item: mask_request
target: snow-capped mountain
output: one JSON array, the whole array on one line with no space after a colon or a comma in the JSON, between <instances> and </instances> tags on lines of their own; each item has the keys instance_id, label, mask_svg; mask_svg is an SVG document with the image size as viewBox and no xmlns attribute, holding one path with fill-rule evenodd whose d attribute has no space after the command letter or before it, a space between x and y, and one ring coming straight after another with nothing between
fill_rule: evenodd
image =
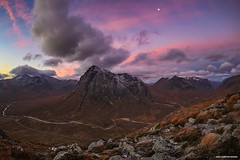
<instances>
[{"instance_id":1,"label":"snow-capped mountain","mask_svg":"<svg viewBox=\"0 0 240 160\"><path fill-rule=\"evenodd\" d=\"M184 77L173 76L172 78L163 78L159 79L156 83L150 86L149 87L154 97L157 97L156 100L164 101L169 102L174 102L183 105L187 105L195 103L203 100L210 97L215 88L212 85L211 81L197 77L188 77L184 78Z\"/></svg>"},{"instance_id":2,"label":"snow-capped mountain","mask_svg":"<svg viewBox=\"0 0 240 160\"><path fill-rule=\"evenodd\" d=\"M144 83L143 81L138 78L130 75L126 73L120 74L115 74L111 72L104 69L102 69L96 66L91 66L85 73L81 78L76 88L75 92L81 96L79 97L86 97L86 96L96 101L97 100L111 100L123 98L128 98L126 97L131 96L140 98L149 98L150 96L148 89Z\"/></svg>"},{"instance_id":3,"label":"snow-capped mountain","mask_svg":"<svg viewBox=\"0 0 240 160\"><path fill-rule=\"evenodd\" d=\"M73 80L59 80L55 78L49 76L43 75L39 75L31 76L33 75L22 74L24 75L19 75L11 79L4 80L0 80L0 93L1 97L0 100L7 100L5 99L14 100L19 100L28 98L32 97L45 96L60 94L65 93L65 94L73 90L78 81Z\"/></svg>"},{"instance_id":4,"label":"snow-capped mountain","mask_svg":"<svg viewBox=\"0 0 240 160\"><path fill-rule=\"evenodd\" d=\"M203 79L198 77L188 77L184 78L184 77L173 76L172 78L162 78L154 84L154 86L159 87L166 89L175 89L188 90L201 89L208 90L212 90L213 88L212 84L210 83L212 82L207 79Z\"/></svg>"},{"instance_id":5,"label":"snow-capped mountain","mask_svg":"<svg viewBox=\"0 0 240 160\"><path fill-rule=\"evenodd\" d=\"M141 115L145 115L144 118L147 122L150 118L153 119L156 117L161 117L160 113L164 112L151 112L155 109L160 110L167 108L163 104L161 107L156 105L152 103L152 99L150 95L150 91L143 81L138 78L125 73L120 74L116 74L104 69L102 69L96 66L91 66L82 76L79 81L73 93L70 94L65 100L59 108L58 106L59 113L65 111L66 114L66 107L69 112L69 117L86 121L91 121L94 123L103 123L111 121L111 119L116 118L122 117L133 118Z\"/></svg>"}]
</instances>

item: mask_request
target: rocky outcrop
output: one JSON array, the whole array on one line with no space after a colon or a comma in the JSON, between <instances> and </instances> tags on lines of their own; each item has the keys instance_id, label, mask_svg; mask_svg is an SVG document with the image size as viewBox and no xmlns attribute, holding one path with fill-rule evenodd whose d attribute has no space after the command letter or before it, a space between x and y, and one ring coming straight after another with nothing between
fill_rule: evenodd
<instances>
[{"instance_id":1,"label":"rocky outcrop","mask_svg":"<svg viewBox=\"0 0 240 160\"><path fill-rule=\"evenodd\" d=\"M227 96L214 102L207 102L203 104L196 105L190 108L184 108L169 115L161 121L150 128L143 128L143 129L127 135L125 137L106 140L102 139L94 141L87 146L81 146L76 143L67 146L62 145L48 148L31 144L22 144L6 139L0 139L0 146L3 151L0 156L5 156L7 160L12 158L19 159L50 159L59 160L72 159L76 160L87 159L91 160L98 159L103 160L107 159L114 160L129 160L133 159L140 160L170 160L211 159L227 157L225 156L239 159L240 155L239 151L240 145L240 108L238 107L240 103L240 93L236 93ZM2 131L0 133L3 138L6 134ZM12 150L9 152L9 147Z\"/></svg>"},{"instance_id":2,"label":"rocky outcrop","mask_svg":"<svg viewBox=\"0 0 240 160\"><path fill-rule=\"evenodd\" d=\"M216 159L216 157L221 158L221 156L231 156L239 158L240 156L239 150L240 146L240 110L238 106L240 103L240 93L238 93L229 95L225 98L218 101L212 104L204 104L187 109L183 109L177 112L171 114L151 128L147 130L144 130L130 134L120 139L100 140L92 143L77 155L80 157L86 157L90 159L108 159L113 160L132 159L157 160L161 159L166 160L173 160L178 159L182 160L191 159ZM64 150L67 152L67 148Z\"/></svg>"},{"instance_id":3,"label":"rocky outcrop","mask_svg":"<svg viewBox=\"0 0 240 160\"><path fill-rule=\"evenodd\" d=\"M104 69L100 68L96 66L91 66L81 77L73 93L68 96L65 102L67 107L68 103L69 104L74 102L71 117L82 120L99 124L104 125L107 123L112 125L112 119L115 119L125 117L134 119L136 117L145 115L150 113L154 106L150 93L143 81L136 77L130 75L126 73L120 74L116 74Z\"/></svg>"},{"instance_id":4,"label":"rocky outcrop","mask_svg":"<svg viewBox=\"0 0 240 160\"><path fill-rule=\"evenodd\" d=\"M140 98L149 98L150 96L148 89L142 81L136 77L130 75L126 73L120 74L115 74L111 72L104 69L102 69L96 66L92 66L87 70L81 78L75 90L75 94L79 95L82 100L85 96L89 98L93 101L112 101L116 99L126 98L130 96L132 96Z\"/></svg>"}]
</instances>

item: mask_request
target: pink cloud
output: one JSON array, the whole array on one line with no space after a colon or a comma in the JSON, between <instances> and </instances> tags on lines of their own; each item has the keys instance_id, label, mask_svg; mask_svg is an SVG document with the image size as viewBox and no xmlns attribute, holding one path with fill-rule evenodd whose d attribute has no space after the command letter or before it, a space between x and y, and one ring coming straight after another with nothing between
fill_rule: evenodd
<instances>
[{"instance_id":1,"label":"pink cloud","mask_svg":"<svg viewBox=\"0 0 240 160\"><path fill-rule=\"evenodd\" d=\"M9 16L9 17L13 24L13 28L14 32L18 35L21 35L21 31L18 26L17 23L16 19L12 10L9 4L9 1L1 0L0 3L0 7L3 7L6 11Z\"/></svg>"},{"instance_id":2,"label":"pink cloud","mask_svg":"<svg viewBox=\"0 0 240 160\"><path fill-rule=\"evenodd\" d=\"M5 0L0 0L0 7L3 7L6 11L12 23L12 28L14 32L19 40L15 43L15 45L20 47L24 47L29 45L29 40L26 39L22 33L21 29L20 28L17 23L16 16L15 16L13 11L11 7L10 6L9 1ZM18 5L14 7L18 8L17 11L17 16L22 16L23 20L25 18L27 18L24 11L22 10L26 9L23 7L25 7L23 1L19 0L14 1L18 3L14 3ZM21 3L23 4L20 4Z\"/></svg>"},{"instance_id":3,"label":"pink cloud","mask_svg":"<svg viewBox=\"0 0 240 160\"><path fill-rule=\"evenodd\" d=\"M176 20L173 16L179 19L186 19L202 15L203 13L200 11L195 9L190 11L188 10L197 3L191 0L182 2L176 1L168 1L164 2L160 1L141 2L133 1L126 1L106 1L102 2L98 1L94 1L94 3L89 2L85 2L82 6L81 3L76 5L79 8L77 10L73 9L73 15L79 15L84 17L92 23L97 26L104 30L114 30L112 31L120 30L131 27L141 26L141 27L145 26L149 24L159 24L167 22ZM160 7L160 11L156 10ZM191 12L191 14L188 13Z\"/></svg>"},{"instance_id":4,"label":"pink cloud","mask_svg":"<svg viewBox=\"0 0 240 160\"><path fill-rule=\"evenodd\" d=\"M14 5L16 12L16 16L23 19L28 25L31 24L31 15L27 8L26 4L25 4L24 0L15 0L15 4Z\"/></svg>"},{"instance_id":5,"label":"pink cloud","mask_svg":"<svg viewBox=\"0 0 240 160\"><path fill-rule=\"evenodd\" d=\"M73 75L75 74L76 67L77 69L80 65L78 63L64 64L65 63L61 64L55 67L52 67L52 69L56 72L59 77L63 77Z\"/></svg>"},{"instance_id":6,"label":"pink cloud","mask_svg":"<svg viewBox=\"0 0 240 160\"><path fill-rule=\"evenodd\" d=\"M24 47L29 46L30 42L30 41L26 39L22 39L14 44L19 47Z\"/></svg>"}]
</instances>

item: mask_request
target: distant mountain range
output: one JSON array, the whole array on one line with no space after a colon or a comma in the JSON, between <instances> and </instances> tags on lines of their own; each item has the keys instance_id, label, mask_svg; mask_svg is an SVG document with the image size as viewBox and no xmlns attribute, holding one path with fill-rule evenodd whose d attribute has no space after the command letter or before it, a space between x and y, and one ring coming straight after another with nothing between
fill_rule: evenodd
<instances>
[{"instance_id":1,"label":"distant mountain range","mask_svg":"<svg viewBox=\"0 0 240 160\"><path fill-rule=\"evenodd\" d=\"M185 78L181 77L175 76L171 78L162 78L152 85L149 85L149 89L150 89L152 94L155 99L155 100L163 102L164 101L172 101L176 103L181 104L185 106L196 103L213 98L227 94L232 93L240 89L239 82L239 76L230 77L222 82L214 82L207 79L203 79L198 77L187 77Z\"/></svg>"},{"instance_id":2,"label":"distant mountain range","mask_svg":"<svg viewBox=\"0 0 240 160\"><path fill-rule=\"evenodd\" d=\"M31 98L35 98L45 96L47 96L59 94L66 94L74 89L75 85L77 84L77 80L60 80L49 76L43 75L38 75L34 76L25 74L21 75L19 75L11 79L1 80L0 81L0 102L14 101L18 100L22 100Z\"/></svg>"},{"instance_id":3,"label":"distant mountain range","mask_svg":"<svg viewBox=\"0 0 240 160\"><path fill-rule=\"evenodd\" d=\"M171 78L162 78L153 85L155 87L157 87L163 89L171 89L188 90L210 90L214 89L213 85L210 83L212 82L207 79L203 79L198 77L188 77L186 78L175 76Z\"/></svg>"},{"instance_id":4,"label":"distant mountain range","mask_svg":"<svg viewBox=\"0 0 240 160\"><path fill-rule=\"evenodd\" d=\"M227 79L222 82L215 82L197 77L186 77L186 78L175 76L171 78L160 78L156 83L149 85L146 84L138 78L125 73L121 74L116 74L92 65L80 79L78 83L76 80L60 80L49 76L43 75L32 76L26 74L17 76L11 79L4 80L0 80L0 102L13 101L46 96L64 94L73 97L79 97L80 103L84 104L84 100L87 99L98 103L103 102L107 104L113 103L113 101L128 98L132 99L133 101L152 98L158 101L173 101L177 103L187 105L211 97L218 96L240 90L239 79L240 81L240 76L234 76Z\"/></svg>"},{"instance_id":5,"label":"distant mountain range","mask_svg":"<svg viewBox=\"0 0 240 160\"><path fill-rule=\"evenodd\" d=\"M8 119L0 124L5 131L9 125L12 126L11 135L20 139L24 138L39 141L56 142L54 141L62 142L71 141L75 138L79 139L79 142L87 143L97 138L108 138L122 135L141 128L159 120L168 114L183 107L188 107L193 104L200 103L209 102L229 93L232 93L240 90L239 82L240 76L231 77L218 84L212 82L206 79L202 79L197 77L184 78L175 76L171 78L162 78L154 84L148 85L138 78L126 73L116 74L96 66L91 66L83 75L79 81L68 80L60 80L43 75L34 76L26 75L18 76L12 79L0 81L0 107L3 118L9 116L14 117L14 119ZM15 134L14 130L21 130L21 134ZM56 133L60 135L59 137L53 136L52 133ZM47 131L42 135L42 129Z\"/></svg>"}]
</instances>

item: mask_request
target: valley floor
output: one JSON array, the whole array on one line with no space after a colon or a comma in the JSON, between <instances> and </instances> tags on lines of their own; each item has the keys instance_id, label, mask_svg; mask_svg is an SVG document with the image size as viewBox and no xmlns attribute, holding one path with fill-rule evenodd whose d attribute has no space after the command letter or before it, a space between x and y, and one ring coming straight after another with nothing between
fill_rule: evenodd
<instances>
[{"instance_id":1,"label":"valley floor","mask_svg":"<svg viewBox=\"0 0 240 160\"><path fill-rule=\"evenodd\" d=\"M25 159L30 159L34 157L36 159L52 159L56 160L71 159L111 159L109 160L133 159L156 160L161 159L165 160L186 159L207 159L226 158L239 159L240 155L239 151L240 145L240 93L235 93L214 101L210 101L193 106L190 108L183 108L175 112L170 114L158 123L151 127L147 127L129 134L121 138L105 139L95 140L87 146L81 144L76 138L74 143L70 145L61 145L57 144L53 145L43 145L26 142L21 142L13 141L7 136L8 132L5 134L1 129L0 144L3 151L0 156L9 158L26 157ZM2 114L1 121L9 115L6 106L2 108ZM38 121L41 123L45 123L45 121L40 120L33 119L34 121ZM130 121L129 119L123 118L124 121Z\"/></svg>"}]
</instances>

